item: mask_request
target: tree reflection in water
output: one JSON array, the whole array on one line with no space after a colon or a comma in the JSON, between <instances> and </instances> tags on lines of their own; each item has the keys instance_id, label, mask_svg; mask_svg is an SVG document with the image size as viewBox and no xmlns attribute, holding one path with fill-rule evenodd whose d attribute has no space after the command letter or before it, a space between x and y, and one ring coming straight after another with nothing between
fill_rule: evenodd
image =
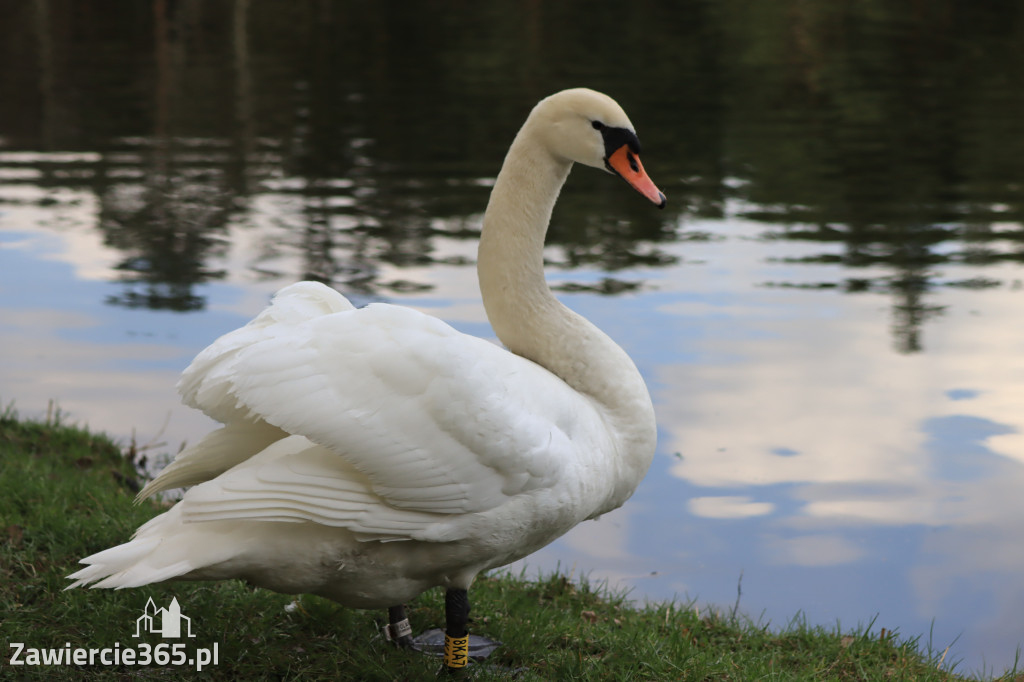
<instances>
[{"instance_id":1,"label":"tree reflection in water","mask_svg":"<svg viewBox=\"0 0 1024 682\"><path fill-rule=\"evenodd\" d=\"M3 166L37 168L46 187L86 187L98 197L105 241L124 252L122 293L109 298L113 304L187 310L205 305L195 286L225 274L208 263L229 248L225 226L281 222L280 243L264 243L254 273L274 272L274 256L297 249L307 265L288 278L310 277L371 296L416 286L403 278L380 281L381 263L402 267L431 265L436 235L473 240L492 177L512 131L532 102L556 88L581 82L615 93L643 123L641 137L657 148L650 169L672 196L668 213L652 218L618 193L598 191L599 178L574 178L557 212L551 236L567 266L588 263L613 274L598 290L613 294L639 284L614 280L617 269L674 263L660 245L686 236L687 218L720 216L727 198L745 201L743 216L765 222L765 238L836 243L849 276L816 286L891 292L895 346L905 353L921 349L921 326L942 308L929 300L934 287L966 284L942 278L940 266L1024 259L1022 204L1024 77L1020 19L1012 3L842 6L816 1L794 5L688 2L667 7L641 6L624 15L574 1L555 5L497 3L453 9L418 4L396 12L374 3L267 2L74 3L68 1L6 6L0 28L0 99L0 128L4 151L93 151L95 162L5 161ZM856 271L869 265L888 272L864 278ZM1010 286L993 278L985 286ZM837 258L830 248L819 259Z\"/></svg>"}]
</instances>

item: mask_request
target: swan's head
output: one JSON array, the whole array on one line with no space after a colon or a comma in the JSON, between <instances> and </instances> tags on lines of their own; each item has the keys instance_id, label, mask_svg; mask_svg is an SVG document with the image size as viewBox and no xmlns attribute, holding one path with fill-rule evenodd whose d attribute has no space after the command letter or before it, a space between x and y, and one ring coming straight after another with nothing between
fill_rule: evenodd
<instances>
[{"instance_id":1,"label":"swan's head","mask_svg":"<svg viewBox=\"0 0 1024 682\"><path fill-rule=\"evenodd\" d=\"M639 158L640 144L634 129L622 108L610 97L590 89L577 88L562 91L546 98L537 104L530 116L537 125L536 130L553 153L567 160L606 170L618 175L660 208L665 207L666 199L645 172Z\"/></svg>"}]
</instances>

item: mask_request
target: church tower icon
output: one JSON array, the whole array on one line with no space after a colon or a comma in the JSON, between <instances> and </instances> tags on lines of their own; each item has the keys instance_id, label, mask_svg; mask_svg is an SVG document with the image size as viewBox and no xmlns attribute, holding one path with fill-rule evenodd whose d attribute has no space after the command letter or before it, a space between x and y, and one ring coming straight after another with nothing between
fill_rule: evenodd
<instances>
[{"instance_id":1,"label":"church tower icon","mask_svg":"<svg viewBox=\"0 0 1024 682\"><path fill-rule=\"evenodd\" d=\"M143 615L136 619L136 630L133 637L140 637L142 632L147 632L153 634L158 634L165 638L180 638L182 634L182 620L185 624L186 637L195 637L192 631L190 618L181 614L180 606L175 596L168 608L157 608L151 596L144 609Z\"/></svg>"}]
</instances>

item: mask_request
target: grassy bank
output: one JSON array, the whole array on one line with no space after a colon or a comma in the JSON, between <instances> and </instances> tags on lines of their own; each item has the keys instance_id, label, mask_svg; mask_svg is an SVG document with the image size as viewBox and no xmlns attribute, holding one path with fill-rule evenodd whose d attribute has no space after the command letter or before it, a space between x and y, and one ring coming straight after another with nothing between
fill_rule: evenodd
<instances>
[{"instance_id":1,"label":"grassy bank","mask_svg":"<svg viewBox=\"0 0 1024 682\"><path fill-rule=\"evenodd\" d=\"M11 666L12 642L25 645L19 659L31 657L30 649L64 650L69 658L76 649L149 649L154 656L160 643L187 642L179 661L217 643L218 662L202 671L202 678L258 680L416 680L433 678L440 664L424 655L394 650L379 636L382 613L349 610L307 595L291 608L292 598L233 582L168 584L121 591L91 590L62 591L79 558L126 540L137 526L160 511L158 503L131 504L137 473L118 447L106 438L76 428L21 421L9 410L0 416L0 600L4 653L0 663L0 679L180 679L195 676L194 665L101 665L98 651L92 665ZM955 680L963 678L936 668L935 657L923 654L914 643L883 632L846 632L795 625L781 633L679 605L631 606L622 597L557 574L536 582L501 574L479 579L473 590L473 631L505 642L488 662L500 667L482 669L474 679L509 679L514 669L519 680L583 680ZM157 635L132 637L148 598L164 608L176 597L196 636L191 640L163 640ZM442 595L436 589L412 603L409 616L416 632L443 624Z\"/></svg>"}]
</instances>

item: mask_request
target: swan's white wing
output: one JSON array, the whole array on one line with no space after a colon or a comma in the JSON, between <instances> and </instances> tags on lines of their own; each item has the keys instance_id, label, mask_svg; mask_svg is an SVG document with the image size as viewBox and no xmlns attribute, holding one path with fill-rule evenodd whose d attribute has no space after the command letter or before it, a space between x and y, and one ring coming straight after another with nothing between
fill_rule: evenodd
<instances>
[{"instance_id":1,"label":"swan's white wing","mask_svg":"<svg viewBox=\"0 0 1024 682\"><path fill-rule=\"evenodd\" d=\"M183 374L178 383L178 389L188 405L199 406L209 416L225 424L238 419L251 418L252 415L241 409L228 393L230 386L212 380L212 373L217 367L243 349L282 332L304 321L337 312L354 310L354 306L341 294L327 286L314 282L299 282L280 290L275 296L272 304L242 328L221 336L197 356Z\"/></svg>"},{"instance_id":2,"label":"swan's white wing","mask_svg":"<svg viewBox=\"0 0 1024 682\"><path fill-rule=\"evenodd\" d=\"M512 496L556 485L566 466L573 466L581 434L593 434L601 424L592 404L546 370L481 339L461 334L439 320L406 308L375 303L369 307L276 324L255 335L247 327L234 333L246 335L245 343L223 338L214 344L215 353L203 352L182 380L184 399L216 418L224 414L262 420L289 433L301 435L325 447L367 479L374 494L396 509L433 514L456 514L494 509Z\"/></svg>"},{"instance_id":3,"label":"swan's white wing","mask_svg":"<svg viewBox=\"0 0 1024 682\"><path fill-rule=\"evenodd\" d=\"M363 540L393 540L416 539L436 541L457 539L448 515L393 508L374 492L370 480L327 448L315 444L301 436L291 436L275 443L259 454L215 479L191 489L180 502L182 521L186 523L234 520L287 522L313 522L321 525L347 528Z\"/></svg>"},{"instance_id":4,"label":"swan's white wing","mask_svg":"<svg viewBox=\"0 0 1024 682\"><path fill-rule=\"evenodd\" d=\"M346 528L356 540L445 542L463 539L473 526L472 520L462 516L414 511L392 507L372 490L371 481L333 452L300 436L288 436L273 443L260 452L213 479L191 488L174 507L138 528L131 541L82 559L87 566L68 577L76 580L68 589L95 582L94 587L134 587L199 572L205 578L237 577L231 566L243 566L248 576L289 574L298 581L322 560L337 561L337 542L345 543L344 535L317 533L316 529ZM292 523L307 523L307 527L293 532Z\"/></svg>"},{"instance_id":5,"label":"swan's white wing","mask_svg":"<svg viewBox=\"0 0 1024 682\"><path fill-rule=\"evenodd\" d=\"M197 484L211 479L262 450L272 443L289 435L257 418L239 406L229 392L231 387L212 380L211 371L246 347L275 336L301 322L337 312L354 310L354 306L338 292L322 284L314 282L299 282L283 289L275 295L273 303L245 326L221 337L199 354L179 381L178 388L189 404L201 403L204 412L226 425L222 428L209 434L196 444L179 452L173 461L140 491L136 499L141 500L165 490Z\"/></svg>"},{"instance_id":6,"label":"swan's white wing","mask_svg":"<svg viewBox=\"0 0 1024 682\"><path fill-rule=\"evenodd\" d=\"M136 500L140 501L162 491L196 484L212 479L264 449L273 443L290 435L285 432L258 419L254 422L246 421L234 421L208 434L197 443L181 451L170 464L166 467L138 493Z\"/></svg>"}]
</instances>

